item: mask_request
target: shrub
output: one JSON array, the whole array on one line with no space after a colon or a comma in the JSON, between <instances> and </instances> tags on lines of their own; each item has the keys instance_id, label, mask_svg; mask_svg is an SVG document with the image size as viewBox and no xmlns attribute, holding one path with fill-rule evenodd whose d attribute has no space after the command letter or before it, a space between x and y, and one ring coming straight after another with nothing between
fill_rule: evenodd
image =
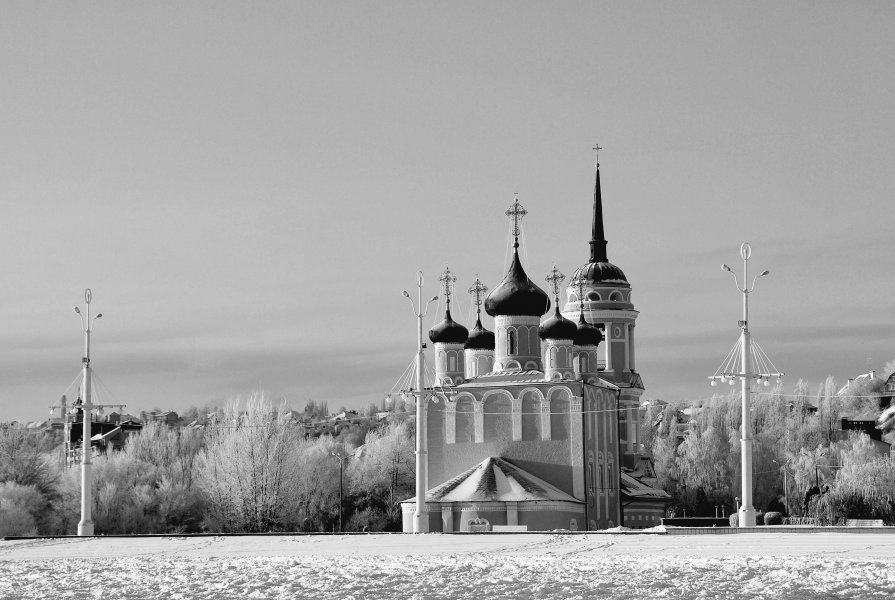
<instances>
[{"instance_id":1,"label":"shrub","mask_svg":"<svg viewBox=\"0 0 895 600\"><path fill-rule=\"evenodd\" d=\"M765 524L765 518L766 514L770 515L775 514L779 515L781 513L756 513L756 525L760 526ZM738 527L738 513L734 512L728 517L729 523L731 527ZM781 517L781 524L782 522L782 515Z\"/></svg>"},{"instance_id":2,"label":"shrub","mask_svg":"<svg viewBox=\"0 0 895 600\"><path fill-rule=\"evenodd\" d=\"M764 525L783 525L783 515L779 512L766 512L764 515Z\"/></svg>"},{"instance_id":3,"label":"shrub","mask_svg":"<svg viewBox=\"0 0 895 600\"><path fill-rule=\"evenodd\" d=\"M0 536L33 536L37 534L37 527L34 518L26 509L19 505L5 501L0 501Z\"/></svg>"},{"instance_id":4,"label":"shrub","mask_svg":"<svg viewBox=\"0 0 895 600\"><path fill-rule=\"evenodd\" d=\"M368 507L352 514L347 523L345 529L347 531L366 531L377 532L385 530L388 524L388 520L386 515L383 511Z\"/></svg>"}]
</instances>

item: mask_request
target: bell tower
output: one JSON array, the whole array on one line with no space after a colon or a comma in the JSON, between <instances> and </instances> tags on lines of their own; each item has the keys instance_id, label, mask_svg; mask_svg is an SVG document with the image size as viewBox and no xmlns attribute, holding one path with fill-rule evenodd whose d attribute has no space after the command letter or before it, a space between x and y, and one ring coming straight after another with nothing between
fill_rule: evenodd
<instances>
[{"instance_id":1,"label":"bell tower","mask_svg":"<svg viewBox=\"0 0 895 600\"><path fill-rule=\"evenodd\" d=\"M644 391L642 379L636 370L635 353L635 322L639 314L632 303L631 286L622 270L608 261L602 207L600 168L598 153L601 148L598 144L593 149L597 152L593 204L592 238L590 242L590 261L574 271L567 289L563 315L571 319L582 313L586 321L602 331L603 342L597 352L598 376L621 388L619 403L619 431L620 451L624 466L634 468L640 457L639 422L639 410L640 398Z\"/></svg>"}]
</instances>

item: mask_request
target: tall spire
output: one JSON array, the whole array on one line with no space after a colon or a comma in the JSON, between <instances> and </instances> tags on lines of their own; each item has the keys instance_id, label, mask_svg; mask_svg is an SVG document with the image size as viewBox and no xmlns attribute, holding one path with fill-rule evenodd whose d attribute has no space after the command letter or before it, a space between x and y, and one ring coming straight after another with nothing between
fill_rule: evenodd
<instances>
[{"instance_id":1,"label":"tall spire","mask_svg":"<svg viewBox=\"0 0 895 600\"><path fill-rule=\"evenodd\" d=\"M599 166L599 152L602 148L598 144L592 149L596 152L595 171L596 171L595 180L592 239L590 243L591 250L590 263L601 262L608 262L606 249L607 243L604 232L602 210L601 190Z\"/></svg>"}]
</instances>

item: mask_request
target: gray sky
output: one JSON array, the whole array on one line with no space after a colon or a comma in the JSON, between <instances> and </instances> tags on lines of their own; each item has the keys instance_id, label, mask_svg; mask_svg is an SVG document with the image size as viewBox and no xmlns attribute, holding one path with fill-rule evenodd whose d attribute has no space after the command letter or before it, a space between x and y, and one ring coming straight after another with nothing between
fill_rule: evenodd
<instances>
[{"instance_id":1,"label":"gray sky","mask_svg":"<svg viewBox=\"0 0 895 600\"><path fill-rule=\"evenodd\" d=\"M93 363L107 390L99 399L127 403L131 412L156 407L178 409L264 390L298 408L309 398L354 406L382 398L413 357L416 325L400 290L413 287L416 269L423 269L434 295L437 273L448 263L465 291L477 272L491 288L502 278L507 246L506 210L516 191L529 213L524 222L525 269L539 284L554 263L568 275L588 258L594 142L600 141L608 257L628 274L637 310L637 357L649 396L673 400L710 395L707 379L737 339L741 300L720 263L736 266L740 242L752 243L754 269L771 269L752 298L751 330L792 385L801 376L815 386L829 373L842 380L895 358L895 285L889 274L895 176L895 4L888 2L367 3L295 2L233 3L49 3L5 1L0 22L0 177L3 350L0 354L0 419L41 419L81 368L82 334L71 309L89 285L103 317L94 330ZM469 297L462 292L453 314L469 323Z\"/></svg>"}]
</instances>

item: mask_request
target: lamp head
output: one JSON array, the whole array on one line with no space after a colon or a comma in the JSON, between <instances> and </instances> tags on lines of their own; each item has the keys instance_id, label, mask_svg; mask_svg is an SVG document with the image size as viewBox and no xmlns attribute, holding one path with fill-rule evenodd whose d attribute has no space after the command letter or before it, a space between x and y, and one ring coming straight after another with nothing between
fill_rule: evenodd
<instances>
[{"instance_id":1,"label":"lamp head","mask_svg":"<svg viewBox=\"0 0 895 600\"><path fill-rule=\"evenodd\" d=\"M758 276L761 277L766 276L770 274L769 270L765 270Z\"/></svg>"},{"instance_id":2,"label":"lamp head","mask_svg":"<svg viewBox=\"0 0 895 600\"><path fill-rule=\"evenodd\" d=\"M437 301L438 300L438 296L436 295L435 297L434 295L430 301L431 302Z\"/></svg>"},{"instance_id":3,"label":"lamp head","mask_svg":"<svg viewBox=\"0 0 895 600\"><path fill-rule=\"evenodd\" d=\"M403 289L402 294L404 297L408 298L410 297L409 293L405 290L404 291Z\"/></svg>"},{"instance_id":4,"label":"lamp head","mask_svg":"<svg viewBox=\"0 0 895 600\"><path fill-rule=\"evenodd\" d=\"M75 313L80 315L81 313L80 308L76 306L72 308Z\"/></svg>"},{"instance_id":5,"label":"lamp head","mask_svg":"<svg viewBox=\"0 0 895 600\"><path fill-rule=\"evenodd\" d=\"M732 272L732 269L726 264L722 264L721 268L725 271Z\"/></svg>"},{"instance_id":6,"label":"lamp head","mask_svg":"<svg viewBox=\"0 0 895 600\"><path fill-rule=\"evenodd\" d=\"M98 319L102 317L103 316L102 313L100 313L94 318L97 319Z\"/></svg>"}]
</instances>

